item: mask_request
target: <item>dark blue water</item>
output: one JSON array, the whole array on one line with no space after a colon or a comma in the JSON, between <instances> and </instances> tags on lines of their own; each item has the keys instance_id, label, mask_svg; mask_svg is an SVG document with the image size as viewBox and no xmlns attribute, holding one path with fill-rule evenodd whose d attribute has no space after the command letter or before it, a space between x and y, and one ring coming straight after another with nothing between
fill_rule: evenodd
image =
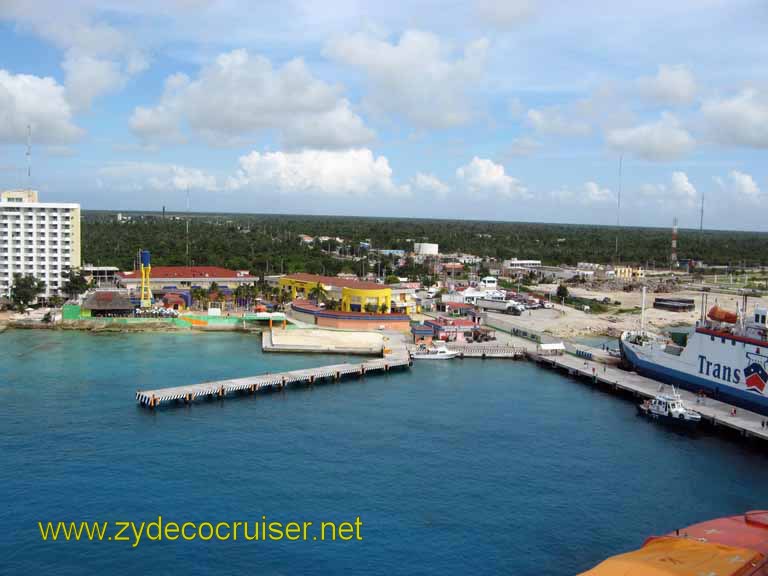
<instances>
[{"instance_id":1,"label":"dark blue water","mask_svg":"<svg viewBox=\"0 0 768 576\"><path fill-rule=\"evenodd\" d=\"M254 336L235 334L169 335L92 335L76 333L10 331L0 336L0 485L4 501L0 509L0 572L12 574L338 574L573 574L614 553L640 545L646 536L712 517L768 506L767 458L760 452L714 436L683 437L635 417L633 404L525 362L471 360L417 364L410 372L151 412L135 406L134 390L340 361L338 357L262 355ZM154 520L159 515L174 521L300 520L363 520L362 542L144 542L134 549L126 542L41 542L37 520Z\"/></svg>"}]
</instances>

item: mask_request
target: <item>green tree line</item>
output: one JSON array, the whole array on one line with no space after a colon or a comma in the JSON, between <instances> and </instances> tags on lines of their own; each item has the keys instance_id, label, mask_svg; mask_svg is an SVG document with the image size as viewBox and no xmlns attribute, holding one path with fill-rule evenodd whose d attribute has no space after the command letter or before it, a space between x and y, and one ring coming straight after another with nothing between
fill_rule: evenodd
<instances>
[{"instance_id":1,"label":"green tree line","mask_svg":"<svg viewBox=\"0 0 768 576\"><path fill-rule=\"evenodd\" d=\"M359 244L366 241L374 248L412 250L414 241L439 243L441 253L462 252L499 259L517 258L542 260L546 265L575 264L580 261L616 263L616 235L619 239L619 263L665 266L669 261L671 229L524 223L345 217L231 214L193 214L189 219L189 246L186 234L186 216L172 215L163 218L156 214L130 214L132 221L118 223L113 212L85 212L82 226L83 262L99 265L114 265L124 269L132 269L139 248L150 249L154 265L215 265L248 270L257 274L304 271L332 275L344 271L360 274L368 272L369 260L359 260L366 252ZM768 248L768 233L679 230L678 257L702 260L707 263L733 266L764 264ZM333 240L307 244L300 241L299 235L342 237L346 242L340 246ZM395 257L382 257L382 274L395 273ZM410 261L408 273L416 277L427 271ZM327 253L338 248L343 259Z\"/></svg>"}]
</instances>

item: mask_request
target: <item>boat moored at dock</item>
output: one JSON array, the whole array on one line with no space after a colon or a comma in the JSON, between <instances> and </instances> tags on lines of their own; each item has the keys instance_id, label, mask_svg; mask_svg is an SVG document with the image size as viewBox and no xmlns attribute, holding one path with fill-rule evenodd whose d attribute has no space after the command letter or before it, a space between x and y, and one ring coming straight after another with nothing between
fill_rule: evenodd
<instances>
[{"instance_id":1,"label":"boat moored at dock","mask_svg":"<svg viewBox=\"0 0 768 576\"><path fill-rule=\"evenodd\" d=\"M411 358L414 360L445 360L455 358L459 354L458 352L449 350L444 342L440 341L434 341L431 346L429 346L422 344L411 353Z\"/></svg>"},{"instance_id":2,"label":"boat moored at dock","mask_svg":"<svg viewBox=\"0 0 768 576\"><path fill-rule=\"evenodd\" d=\"M677 426L692 428L696 427L701 421L701 415L697 412L686 407L680 395L673 386L671 393L667 393L661 392L651 399L646 400L637 407L638 413L650 419Z\"/></svg>"}]
</instances>

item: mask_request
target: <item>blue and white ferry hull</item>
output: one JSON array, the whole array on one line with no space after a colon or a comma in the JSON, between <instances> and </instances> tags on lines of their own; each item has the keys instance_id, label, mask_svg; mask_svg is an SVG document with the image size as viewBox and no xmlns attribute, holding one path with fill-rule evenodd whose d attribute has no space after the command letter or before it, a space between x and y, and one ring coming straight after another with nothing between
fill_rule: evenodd
<instances>
[{"instance_id":1,"label":"blue and white ferry hull","mask_svg":"<svg viewBox=\"0 0 768 576\"><path fill-rule=\"evenodd\" d=\"M639 373L650 378L694 392L702 391L714 399L768 416L768 343L703 328L697 328L684 348L670 348L674 352L667 351L665 344L654 340L643 341L637 338L637 333L627 332L622 335L620 342L622 359Z\"/></svg>"}]
</instances>

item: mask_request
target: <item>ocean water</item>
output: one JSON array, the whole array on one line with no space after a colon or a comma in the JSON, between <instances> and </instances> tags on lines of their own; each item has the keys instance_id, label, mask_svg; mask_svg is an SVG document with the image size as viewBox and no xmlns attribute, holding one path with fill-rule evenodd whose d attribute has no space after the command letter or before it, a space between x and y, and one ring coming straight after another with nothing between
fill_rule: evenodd
<instances>
[{"instance_id":1,"label":"ocean water","mask_svg":"<svg viewBox=\"0 0 768 576\"><path fill-rule=\"evenodd\" d=\"M684 436L637 418L632 403L525 362L471 360L416 364L412 371L150 412L135 405L134 390L337 362L340 357L262 354L255 336L238 334L156 334L96 335L67 332L9 331L0 336L0 490L0 572L7 574L334 574L338 573L573 575L609 555L641 545L646 536L666 532L699 520L768 506L765 453L713 435ZM165 521L231 521L254 520L345 521L360 515L362 542L143 541L134 549L128 542L42 542L36 522L64 520L153 521L161 514Z\"/></svg>"}]
</instances>

